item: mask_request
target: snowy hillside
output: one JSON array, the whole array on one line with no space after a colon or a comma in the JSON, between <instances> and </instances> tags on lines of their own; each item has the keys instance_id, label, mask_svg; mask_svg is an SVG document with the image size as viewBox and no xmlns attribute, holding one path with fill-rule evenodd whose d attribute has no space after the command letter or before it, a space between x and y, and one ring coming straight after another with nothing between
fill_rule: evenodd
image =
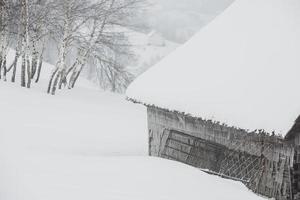
<instances>
[{"instance_id":1,"label":"snowy hillside","mask_svg":"<svg viewBox=\"0 0 300 200\"><path fill-rule=\"evenodd\" d=\"M148 138L146 123L146 109L142 106L133 104L125 100L125 96L108 93L99 90L82 79L78 83L78 87L73 90L60 92L55 96L47 95L44 89L49 73L54 66L45 63L44 75L41 84L31 89L21 88L16 84L0 82L0 105L1 109L0 118L0 200L7 200L97 200L101 199L110 200L131 200L152 199L177 200L199 198L200 192L205 199L239 200L242 198L246 200L256 200L261 199L246 189L242 184L206 174L194 168L175 162L154 158L147 157ZM218 189L218 193L210 192Z\"/></svg>"},{"instance_id":2,"label":"snowy hillside","mask_svg":"<svg viewBox=\"0 0 300 200\"><path fill-rule=\"evenodd\" d=\"M185 42L189 39L202 28L211 21L234 1L232 0L168 0L148 0L151 5L149 9L148 18L143 18L139 20L146 20L149 26L162 34L167 39L181 43Z\"/></svg>"},{"instance_id":3,"label":"snowy hillside","mask_svg":"<svg viewBox=\"0 0 300 200\"><path fill-rule=\"evenodd\" d=\"M137 76L149 69L149 68L153 66L170 53L176 49L179 45L179 44L172 42L167 40L161 36L161 39L164 43L164 45L154 45L148 42L151 38L150 33L143 33L127 29L126 30L127 35L128 33L129 40L132 46L132 49L135 56L135 62L132 63L129 67L131 72Z\"/></svg>"},{"instance_id":4,"label":"snowy hillside","mask_svg":"<svg viewBox=\"0 0 300 200\"><path fill-rule=\"evenodd\" d=\"M95 89L78 88L65 94L54 96L47 95L36 90L22 89L14 85L1 82L0 87L1 98L0 105L2 109L0 117L1 122L0 143L0 157L1 161L0 170L0 200L58 200L107 199L137 200L144 199L165 199L172 200L199 197L199 191L207 199L239 200L242 196L245 200L260 199L239 183L234 182L209 175L191 167L175 162L147 157L147 144L146 113L144 107L128 103L123 96L102 92ZM220 188L218 193L210 193L216 188Z\"/></svg>"}]
</instances>

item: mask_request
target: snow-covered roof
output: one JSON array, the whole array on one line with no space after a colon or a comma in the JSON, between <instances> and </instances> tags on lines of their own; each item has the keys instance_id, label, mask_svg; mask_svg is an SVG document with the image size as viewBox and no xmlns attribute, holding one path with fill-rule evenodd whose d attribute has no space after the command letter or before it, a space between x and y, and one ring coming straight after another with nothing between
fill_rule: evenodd
<instances>
[{"instance_id":1,"label":"snow-covered roof","mask_svg":"<svg viewBox=\"0 0 300 200\"><path fill-rule=\"evenodd\" d=\"M258 129L264 129L268 131L274 131L284 134L292 127L294 121L300 113L300 0L236 0L231 6L184 45L180 47L161 62L139 77L130 85L127 91L127 96L135 101L171 110L182 112L205 119L215 120L229 125L251 130Z\"/></svg>"}]
</instances>

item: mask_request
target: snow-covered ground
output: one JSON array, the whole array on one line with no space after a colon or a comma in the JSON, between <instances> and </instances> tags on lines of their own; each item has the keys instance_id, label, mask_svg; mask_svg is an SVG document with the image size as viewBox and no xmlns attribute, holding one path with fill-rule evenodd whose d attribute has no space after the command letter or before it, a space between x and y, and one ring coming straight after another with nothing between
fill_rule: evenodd
<instances>
[{"instance_id":1,"label":"snow-covered ground","mask_svg":"<svg viewBox=\"0 0 300 200\"><path fill-rule=\"evenodd\" d=\"M191 167L171 161L156 158L142 157L99 157L60 155L56 156L50 155L31 155L23 158L23 162L17 162L20 166L15 169L21 171L18 177L19 188L17 190L7 185L9 193L16 199L29 200L97 200L101 199L108 200L180 200L185 199L222 200L261 199L244 188L238 183L212 176ZM1 200L12 196L1 196Z\"/></svg>"},{"instance_id":2,"label":"snow-covered ground","mask_svg":"<svg viewBox=\"0 0 300 200\"><path fill-rule=\"evenodd\" d=\"M20 88L18 84L0 82L0 200L7 200L113 200L143 200L152 199L174 200L191 199L254 200L262 199L246 189L242 184L206 174L197 169L180 163L147 156L147 135L146 110L143 106L130 103L125 100L125 96L100 91L83 79L79 80L77 87L73 90L60 92L55 96L47 95L45 91L49 74L52 66L45 63L41 83L30 89Z\"/></svg>"},{"instance_id":3,"label":"snow-covered ground","mask_svg":"<svg viewBox=\"0 0 300 200\"><path fill-rule=\"evenodd\" d=\"M57 96L51 96L44 93L39 93L7 84L1 83L0 87L1 95L0 107L2 107L1 111L0 122L5 126L1 126L2 145L10 145L6 148L13 149L20 147L32 151L54 153L54 152L86 155L146 155L147 143L146 129L145 110L143 107L134 105L124 100L124 97L117 95L86 88L79 88L72 91L67 91L66 94L61 93ZM131 133L126 132L131 129Z\"/></svg>"}]
</instances>

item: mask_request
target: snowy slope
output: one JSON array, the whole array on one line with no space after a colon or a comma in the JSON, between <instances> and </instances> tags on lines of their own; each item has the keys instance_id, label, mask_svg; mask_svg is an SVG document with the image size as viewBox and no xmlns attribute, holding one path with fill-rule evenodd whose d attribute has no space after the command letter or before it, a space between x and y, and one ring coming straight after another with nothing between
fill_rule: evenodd
<instances>
[{"instance_id":1,"label":"snowy slope","mask_svg":"<svg viewBox=\"0 0 300 200\"><path fill-rule=\"evenodd\" d=\"M12 194L16 199L29 200L91 200L97 200L101 199L108 200L173 200L192 199L215 200L263 200L249 191L239 183L223 179L219 177L209 175L194 168L172 161L165 160L157 158L143 157L87 157L65 156L53 156L36 155L24 157L23 161L16 163L23 167L16 166L17 170L22 170L22 175L18 177L19 184L23 186L18 188L19 194ZM213 191L218 190L218 192Z\"/></svg>"},{"instance_id":2,"label":"snowy slope","mask_svg":"<svg viewBox=\"0 0 300 200\"><path fill-rule=\"evenodd\" d=\"M192 115L222 122L245 129L263 129L270 131L274 130L284 135L291 127L295 119L300 113L300 93L298 92L300 83L300 54L300 1L296 0L236 0L227 10L201 31L187 43L181 47L157 65L141 76L126 90L129 97L143 103L188 113Z\"/></svg>"},{"instance_id":3,"label":"snowy slope","mask_svg":"<svg viewBox=\"0 0 300 200\"><path fill-rule=\"evenodd\" d=\"M205 199L213 199L238 200L242 198L246 200L254 200L261 199L246 189L242 184L206 174L194 168L175 162L154 158L147 157L147 139L146 111L144 107L127 102L124 96L100 91L82 79L78 81L78 86L74 90L61 92L55 96L47 95L44 90L49 74L53 66L45 63L45 70L40 85L36 85L31 89L20 88L19 85L0 81L0 119L1 123L0 130L0 200L97 200L101 199L110 200L131 200L152 199L177 200L199 198L199 193ZM218 193L213 192L217 187Z\"/></svg>"},{"instance_id":4,"label":"snowy slope","mask_svg":"<svg viewBox=\"0 0 300 200\"><path fill-rule=\"evenodd\" d=\"M168 39L182 43L187 41L193 35L213 19L229 5L234 1L232 0L168 0L147 0L151 3L149 14L149 18L145 18L150 22L148 22L151 28L152 27L163 34Z\"/></svg>"},{"instance_id":5,"label":"snowy slope","mask_svg":"<svg viewBox=\"0 0 300 200\"><path fill-rule=\"evenodd\" d=\"M102 155L109 151L109 155L145 155L147 152L147 136L140 133L146 133L146 122L144 114L145 109L139 106L135 106L125 101L123 96L104 92L90 86L85 81L81 79L80 87L70 91L66 90L55 96L48 95L45 91L36 86L30 90L21 88L17 85L0 82L0 90L2 113L1 111L0 120L6 125L1 127L2 136L6 136L1 141L2 145L15 143L14 145L40 152L45 151L49 152L71 153L87 155ZM132 133L128 134L124 130L132 129ZM137 145L131 146L132 142Z\"/></svg>"},{"instance_id":6,"label":"snowy slope","mask_svg":"<svg viewBox=\"0 0 300 200\"><path fill-rule=\"evenodd\" d=\"M129 67L132 73L133 73L137 76L144 72L160 61L162 59L177 48L179 44L166 40L165 41L165 45L163 46L157 46L149 44L149 35L144 33L139 32L127 29L126 28L126 32L129 38L129 40L132 46L132 50L136 58L135 62L132 63Z\"/></svg>"}]
</instances>

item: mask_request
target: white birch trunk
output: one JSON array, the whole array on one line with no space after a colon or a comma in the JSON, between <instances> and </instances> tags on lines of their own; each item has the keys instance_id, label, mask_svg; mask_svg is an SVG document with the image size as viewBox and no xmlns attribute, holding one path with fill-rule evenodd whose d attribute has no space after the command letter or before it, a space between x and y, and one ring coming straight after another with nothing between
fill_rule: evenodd
<instances>
[{"instance_id":1,"label":"white birch trunk","mask_svg":"<svg viewBox=\"0 0 300 200\"><path fill-rule=\"evenodd\" d=\"M67 8L64 19L64 29L62 42L59 51L59 59L55 69L52 74L49 81L48 90L47 92L53 94L51 95L55 95L55 94L58 84L61 85L65 76L65 71L66 71L65 67L65 63L67 51L70 35L70 16L71 2L67 2Z\"/></svg>"},{"instance_id":2,"label":"white birch trunk","mask_svg":"<svg viewBox=\"0 0 300 200\"><path fill-rule=\"evenodd\" d=\"M23 55L22 56L22 60L21 79L21 86L24 87L30 88L31 84L31 73L29 57L30 53L29 54L30 49L29 42L29 23L28 4L28 0L22 0L22 16L21 14L22 19L23 35L22 46L21 50ZM26 72L27 74L27 85L26 82Z\"/></svg>"},{"instance_id":3,"label":"white birch trunk","mask_svg":"<svg viewBox=\"0 0 300 200\"><path fill-rule=\"evenodd\" d=\"M108 19L110 10L113 8L115 1L116 0L111 0L111 4L110 4L107 12L101 24L100 29L97 33L96 31L97 27L97 25L95 22L89 41L90 45L89 46L84 52L83 54L79 54L79 56L76 60L74 67L73 65L73 70L72 74L70 78L68 87L69 89L74 88L75 83L77 80L82 70L86 64L87 60L87 59L97 42L100 38L103 33L104 29Z\"/></svg>"},{"instance_id":4,"label":"white birch trunk","mask_svg":"<svg viewBox=\"0 0 300 200\"><path fill-rule=\"evenodd\" d=\"M6 70L7 72L6 64L6 60L8 48L8 27L7 22L8 18L7 11L4 5L5 2L1 1L0 2L0 80L2 77L2 72L3 74L3 79L6 80Z\"/></svg>"},{"instance_id":5,"label":"white birch trunk","mask_svg":"<svg viewBox=\"0 0 300 200\"><path fill-rule=\"evenodd\" d=\"M24 13L25 19L25 35L24 33L25 38L24 43L25 41L25 56L26 60L27 76L27 88L30 88L31 84L31 69L29 57L30 53L29 33L29 15L28 4L28 0L23 0L24 2L24 9L25 15Z\"/></svg>"},{"instance_id":6,"label":"white birch trunk","mask_svg":"<svg viewBox=\"0 0 300 200\"><path fill-rule=\"evenodd\" d=\"M37 70L37 74L35 82L37 82L35 83L39 82L41 71L43 63L43 56L45 49L45 39L44 37L42 44L42 48L39 56Z\"/></svg>"}]
</instances>

